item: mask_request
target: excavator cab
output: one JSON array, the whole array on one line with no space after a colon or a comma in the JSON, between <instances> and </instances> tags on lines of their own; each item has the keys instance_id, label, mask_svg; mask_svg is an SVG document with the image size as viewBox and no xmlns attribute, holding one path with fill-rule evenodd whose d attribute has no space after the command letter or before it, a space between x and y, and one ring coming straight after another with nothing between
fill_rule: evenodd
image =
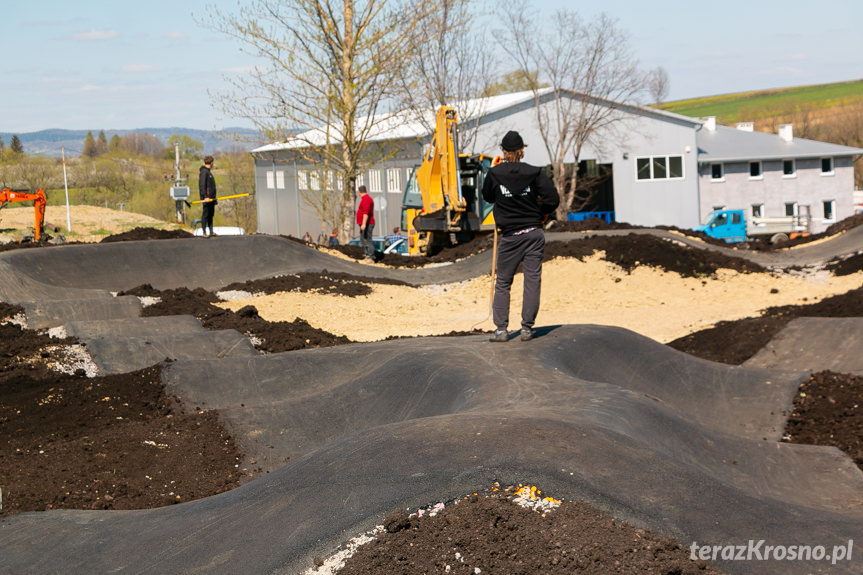
<instances>
[{"instance_id":1,"label":"excavator cab","mask_svg":"<svg viewBox=\"0 0 863 575\"><path fill-rule=\"evenodd\" d=\"M471 241L478 233L494 231L494 222L492 214L493 204L483 201L481 193L485 175L494 163L494 158L483 154L459 155L460 197L463 203L455 218L449 208L449 203L445 202L445 207L431 213L427 213L417 176L419 166L415 166L409 178L403 194L401 228L407 232L410 255L428 254L443 246Z\"/></svg>"}]
</instances>

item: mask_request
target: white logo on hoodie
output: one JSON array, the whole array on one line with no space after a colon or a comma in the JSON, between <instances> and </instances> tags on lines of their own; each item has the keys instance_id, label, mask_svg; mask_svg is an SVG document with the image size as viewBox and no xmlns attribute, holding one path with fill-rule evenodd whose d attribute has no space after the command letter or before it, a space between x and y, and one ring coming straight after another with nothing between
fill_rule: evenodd
<instances>
[{"instance_id":1,"label":"white logo on hoodie","mask_svg":"<svg viewBox=\"0 0 863 575\"><path fill-rule=\"evenodd\" d=\"M513 195L504 185L500 184L501 195L505 197L512 197ZM531 190L529 185L518 195L525 196L529 194Z\"/></svg>"}]
</instances>

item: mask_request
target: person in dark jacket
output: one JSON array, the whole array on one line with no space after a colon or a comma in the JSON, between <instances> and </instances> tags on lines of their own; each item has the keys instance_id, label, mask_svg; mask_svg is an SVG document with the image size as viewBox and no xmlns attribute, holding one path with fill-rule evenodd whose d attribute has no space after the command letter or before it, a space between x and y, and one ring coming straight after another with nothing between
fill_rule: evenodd
<instances>
[{"instance_id":1,"label":"person in dark jacket","mask_svg":"<svg viewBox=\"0 0 863 575\"><path fill-rule=\"evenodd\" d=\"M501 143L504 162L490 169L483 184L482 195L485 201L494 204L493 213L496 227L501 236L498 243L496 277L492 307L492 318L496 328L489 340L496 342L506 342L509 338L508 330L510 303L510 290L517 267L521 263L524 282L520 339L524 341L532 340L535 335L533 328L540 305L541 273L545 242L543 224L559 205L559 195L552 182L541 168L522 162L525 145L521 136L516 131L508 131Z\"/></svg>"},{"instance_id":2,"label":"person in dark jacket","mask_svg":"<svg viewBox=\"0 0 863 575\"><path fill-rule=\"evenodd\" d=\"M216 194L216 184L215 179L211 171L214 161L213 156L208 155L203 158L203 164L199 171L199 195L202 202L202 215L201 222L203 237L209 237L214 234L213 229L213 220L217 203Z\"/></svg>"}]
</instances>

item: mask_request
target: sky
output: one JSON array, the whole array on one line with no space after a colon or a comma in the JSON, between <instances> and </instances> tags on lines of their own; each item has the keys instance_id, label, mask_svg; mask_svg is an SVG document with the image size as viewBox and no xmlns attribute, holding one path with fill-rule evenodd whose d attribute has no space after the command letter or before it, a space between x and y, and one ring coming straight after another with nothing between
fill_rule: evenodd
<instances>
[{"instance_id":1,"label":"sky","mask_svg":"<svg viewBox=\"0 0 863 575\"><path fill-rule=\"evenodd\" d=\"M208 130L250 126L247 121L223 116L213 97L228 90L227 78L246 73L263 60L243 51L240 43L202 25L216 8L225 13L237 13L237 0L83 0L74 3L67 0L0 0L0 20L3 24L1 61L2 87L0 94L0 132L25 133L46 129L107 130L179 127ZM669 100L745 91L863 79L863 3L859 0L727 0L723 2L604 0L595 3L572 0L527 0L541 21L552 17L555 9L573 10L589 20L604 12L616 20L618 27L628 35L631 49L643 69L665 68L670 81ZM487 11L500 5L500 0L489 1Z\"/></svg>"}]
</instances>

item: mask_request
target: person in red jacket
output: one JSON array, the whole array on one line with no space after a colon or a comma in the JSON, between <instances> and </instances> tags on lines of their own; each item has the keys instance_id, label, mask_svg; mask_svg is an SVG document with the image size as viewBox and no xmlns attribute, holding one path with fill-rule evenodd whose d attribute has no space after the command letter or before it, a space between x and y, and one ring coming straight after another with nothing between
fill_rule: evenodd
<instances>
[{"instance_id":1,"label":"person in red jacket","mask_svg":"<svg viewBox=\"0 0 863 575\"><path fill-rule=\"evenodd\" d=\"M365 254L364 262L369 263L374 263L375 247L373 241L373 232L375 221L373 216L374 208L374 201L367 191L366 186L362 185L358 189L360 198L356 214L356 222L360 229L360 242Z\"/></svg>"}]
</instances>

